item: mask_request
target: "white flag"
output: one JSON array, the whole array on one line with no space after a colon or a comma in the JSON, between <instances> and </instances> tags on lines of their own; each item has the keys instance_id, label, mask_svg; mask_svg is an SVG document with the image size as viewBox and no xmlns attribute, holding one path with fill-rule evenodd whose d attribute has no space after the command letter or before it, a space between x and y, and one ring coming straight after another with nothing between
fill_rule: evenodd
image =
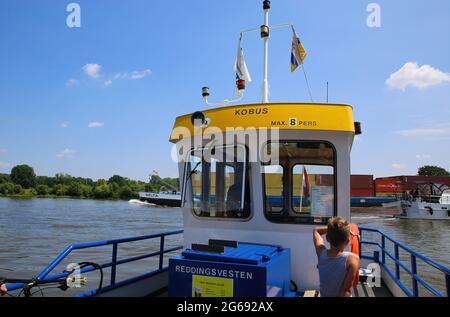
<instances>
[{"instance_id":1,"label":"white flag","mask_svg":"<svg viewBox=\"0 0 450 317\"><path fill-rule=\"evenodd\" d=\"M236 76L238 80L244 80L248 83L252 81L246 64L244 58L243 49L242 51L241 44L241 39L240 37L238 44L237 57L234 69L236 73Z\"/></svg>"}]
</instances>

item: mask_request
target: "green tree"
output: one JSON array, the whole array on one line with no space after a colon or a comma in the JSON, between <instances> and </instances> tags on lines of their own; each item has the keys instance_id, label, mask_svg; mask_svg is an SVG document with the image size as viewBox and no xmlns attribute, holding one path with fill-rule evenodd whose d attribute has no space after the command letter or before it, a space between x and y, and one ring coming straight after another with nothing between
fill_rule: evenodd
<instances>
[{"instance_id":1,"label":"green tree","mask_svg":"<svg viewBox=\"0 0 450 317\"><path fill-rule=\"evenodd\" d=\"M93 187L89 185L82 185L82 194L83 192L82 196L86 198L89 198L93 196Z\"/></svg>"},{"instance_id":2,"label":"green tree","mask_svg":"<svg viewBox=\"0 0 450 317\"><path fill-rule=\"evenodd\" d=\"M106 185L108 185L108 182L107 181L103 179L99 179L95 184L95 186Z\"/></svg>"},{"instance_id":3,"label":"green tree","mask_svg":"<svg viewBox=\"0 0 450 317\"><path fill-rule=\"evenodd\" d=\"M56 183L55 178L53 177L41 176L37 176L36 179L36 186L41 185L45 185L49 187L49 188L54 186Z\"/></svg>"},{"instance_id":4,"label":"green tree","mask_svg":"<svg viewBox=\"0 0 450 317\"><path fill-rule=\"evenodd\" d=\"M48 195L49 191L49 187L47 185L41 184L36 186L36 193L39 195L43 196Z\"/></svg>"},{"instance_id":5,"label":"green tree","mask_svg":"<svg viewBox=\"0 0 450 317\"><path fill-rule=\"evenodd\" d=\"M27 189L35 186L36 178L35 172L34 172L33 168L27 165L19 165L14 167L11 171L11 176L10 174L11 179L15 184L19 184L22 187Z\"/></svg>"},{"instance_id":6,"label":"green tree","mask_svg":"<svg viewBox=\"0 0 450 317\"><path fill-rule=\"evenodd\" d=\"M14 184L13 189L13 194L18 195L22 193L23 189L21 185L19 184Z\"/></svg>"},{"instance_id":7,"label":"green tree","mask_svg":"<svg viewBox=\"0 0 450 317\"><path fill-rule=\"evenodd\" d=\"M68 187L66 185L60 184L58 184L53 187L52 192L54 195L61 196L65 196L67 195Z\"/></svg>"},{"instance_id":8,"label":"green tree","mask_svg":"<svg viewBox=\"0 0 450 317\"><path fill-rule=\"evenodd\" d=\"M108 184L102 183L94 188L93 195L95 198L100 199L107 199L112 197L112 192Z\"/></svg>"},{"instance_id":9,"label":"green tree","mask_svg":"<svg viewBox=\"0 0 450 317\"><path fill-rule=\"evenodd\" d=\"M14 194L14 184L12 183L4 183L0 184L0 194L5 195L9 195Z\"/></svg>"},{"instance_id":10,"label":"green tree","mask_svg":"<svg viewBox=\"0 0 450 317\"><path fill-rule=\"evenodd\" d=\"M419 176L450 176L450 174L448 171L441 167L435 166L424 166L419 168L418 173Z\"/></svg>"},{"instance_id":11,"label":"green tree","mask_svg":"<svg viewBox=\"0 0 450 317\"><path fill-rule=\"evenodd\" d=\"M60 173L59 173L55 175L54 179L56 184L71 185L69 184L73 181L73 177L71 175Z\"/></svg>"},{"instance_id":12,"label":"green tree","mask_svg":"<svg viewBox=\"0 0 450 317\"><path fill-rule=\"evenodd\" d=\"M121 187L125 185L126 185L129 180L127 178L117 175L115 175L110 178L109 178L108 182L111 183L115 183Z\"/></svg>"},{"instance_id":13,"label":"green tree","mask_svg":"<svg viewBox=\"0 0 450 317\"><path fill-rule=\"evenodd\" d=\"M133 198L137 198L138 197L137 193L132 190L129 186L125 186L120 188L118 194L120 199L128 200Z\"/></svg>"},{"instance_id":14,"label":"green tree","mask_svg":"<svg viewBox=\"0 0 450 317\"><path fill-rule=\"evenodd\" d=\"M7 174L0 174L0 184L7 183L11 182L10 176Z\"/></svg>"},{"instance_id":15,"label":"green tree","mask_svg":"<svg viewBox=\"0 0 450 317\"><path fill-rule=\"evenodd\" d=\"M68 196L77 197L81 197L83 194L83 188L81 184L76 182L72 182L68 187L67 194Z\"/></svg>"},{"instance_id":16,"label":"green tree","mask_svg":"<svg viewBox=\"0 0 450 317\"><path fill-rule=\"evenodd\" d=\"M109 184L108 185L112 195L112 198L119 198L119 192L118 194L120 186L116 183L114 182Z\"/></svg>"}]
</instances>

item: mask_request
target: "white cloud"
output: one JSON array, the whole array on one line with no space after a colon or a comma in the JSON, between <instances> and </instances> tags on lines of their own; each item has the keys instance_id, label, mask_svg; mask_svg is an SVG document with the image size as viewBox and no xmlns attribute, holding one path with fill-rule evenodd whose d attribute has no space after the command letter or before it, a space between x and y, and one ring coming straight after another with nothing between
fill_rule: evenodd
<instances>
[{"instance_id":1,"label":"white cloud","mask_svg":"<svg viewBox=\"0 0 450 317\"><path fill-rule=\"evenodd\" d=\"M58 154L57 153L57 158L63 159L66 158L72 158L76 152L75 150L69 149L67 148L65 149Z\"/></svg>"},{"instance_id":2,"label":"white cloud","mask_svg":"<svg viewBox=\"0 0 450 317\"><path fill-rule=\"evenodd\" d=\"M399 163L394 163L390 166L394 169L397 170L405 170L407 167L407 165Z\"/></svg>"},{"instance_id":3,"label":"white cloud","mask_svg":"<svg viewBox=\"0 0 450 317\"><path fill-rule=\"evenodd\" d=\"M111 85L114 81L119 80L139 80L143 78L152 74L152 72L149 68L144 70L138 70L131 72L121 72L115 73L111 76L104 76L105 78L103 85L106 87ZM87 64L82 67L84 73L93 78L99 78L101 70L102 70L102 66L98 64ZM79 81L76 79L69 79L66 83L67 86L74 86L79 84Z\"/></svg>"},{"instance_id":4,"label":"white cloud","mask_svg":"<svg viewBox=\"0 0 450 317\"><path fill-rule=\"evenodd\" d=\"M7 149L0 148L0 154L5 154L9 151Z\"/></svg>"},{"instance_id":5,"label":"white cloud","mask_svg":"<svg viewBox=\"0 0 450 317\"><path fill-rule=\"evenodd\" d=\"M104 126L104 123L95 121L94 122L90 122L88 125L88 128L100 128Z\"/></svg>"},{"instance_id":6,"label":"white cloud","mask_svg":"<svg viewBox=\"0 0 450 317\"><path fill-rule=\"evenodd\" d=\"M432 156L428 154L418 154L417 156L416 154L416 159L422 161L431 159Z\"/></svg>"},{"instance_id":7,"label":"white cloud","mask_svg":"<svg viewBox=\"0 0 450 317\"><path fill-rule=\"evenodd\" d=\"M72 78L66 81L66 86L71 87L78 85L79 81L76 79Z\"/></svg>"},{"instance_id":8,"label":"white cloud","mask_svg":"<svg viewBox=\"0 0 450 317\"><path fill-rule=\"evenodd\" d=\"M101 69L101 65L97 64L87 64L83 66L83 68L84 72L89 76L93 78L98 78L100 74Z\"/></svg>"},{"instance_id":9,"label":"white cloud","mask_svg":"<svg viewBox=\"0 0 450 317\"><path fill-rule=\"evenodd\" d=\"M432 128L419 128L406 130L398 131L398 134L405 137L445 137L450 136L450 128L448 127L436 127Z\"/></svg>"},{"instance_id":10,"label":"white cloud","mask_svg":"<svg viewBox=\"0 0 450 317\"><path fill-rule=\"evenodd\" d=\"M115 75L114 73L113 79L125 79L129 76L128 75L127 73L116 73Z\"/></svg>"},{"instance_id":11,"label":"white cloud","mask_svg":"<svg viewBox=\"0 0 450 317\"><path fill-rule=\"evenodd\" d=\"M434 68L429 65L424 65L419 67L417 63L411 62L407 62L404 66L394 73L390 75L389 79L386 80L386 84L392 89L396 89L400 90L405 91L408 86L414 87L420 89L424 89L433 86L441 84L446 82L450 82L450 74L442 72L438 69Z\"/></svg>"},{"instance_id":12,"label":"white cloud","mask_svg":"<svg viewBox=\"0 0 450 317\"><path fill-rule=\"evenodd\" d=\"M141 79L147 76L147 75L151 75L151 73L152 73L150 69L145 69L147 70L137 71L133 71L130 76L132 80Z\"/></svg>"},{"instance_id":13,"label":"white cloud","mask_svg":"<svg viewBox=\"0 0 450 317\"><path fill-rule=\"evenodd\" d=\"M115 73L112 78L110 80L112 84L112 80L127 80L125 79L134 80L138 80L143 78L152 74L152 72L150 69L146 69L144 70L140 70L134 71L130 73L124 72L119 73Z\"/></svg>"},{"instance_id":14,"label":"white cloud","mask_svg":"<svg viewBox=\"0 0 450 317\"><path fill-rule=\"evenodd\" d=\"M69 123L67 122L62 122L60 125L61 128L68 128L69 127Z\"/></svg>"},{"instance_id":15,"label":"white cloud","mask_svg":"<svg viewBox=\"0 0 450 317\"><path fill-rule=\"evenodd\" d=\"M0 160L0 168L3 169L9 168L11 165L10 163L6 162L1 162Z\"/></svg>"}]
</instances>

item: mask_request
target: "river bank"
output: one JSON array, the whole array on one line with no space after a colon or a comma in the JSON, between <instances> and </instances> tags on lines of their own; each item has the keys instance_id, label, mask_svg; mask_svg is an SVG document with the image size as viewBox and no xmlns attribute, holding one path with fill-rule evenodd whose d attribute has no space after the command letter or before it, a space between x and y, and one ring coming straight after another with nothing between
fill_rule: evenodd
<instances>
[{"instance_id":1,"label":"river bank","mask_svg":"<svg viewBox=\"0 0 450 317\"><path fill-rule=\"evenodd\" d=\"M90 178L80 177L76 177L66 174L57 174L54 176L36 176L33 167L26 165L18 165L13 167L10 174L0 174L0 196L4 197L19 198L75 198L73 199L128 200L138 198L138 192L142 191L153 192L158 192L168 187L179 188L178 179L166 178L162 179L156 175L152 175L149 182L144 182L139 180L135 180L115 174L108 179L102 179L94 180Z\"/></svg>"},{"instance_id":2,"label":"river bank","mask_svg":"<svg viewBox=\"0 0 450 317\"><path fill-rule=\"evenodd\" d=\"M51 195L53 194L47 195L35 195L31 194L3 195L0 194L0 198L19 199L64 199L85 200L107 201L129 201L128 197L124 199L120 198L106 198L84 197L65 196ZM137 193L136 195L131 197L130 199L137 198L140 196Z\"/></svg>"}]
</instances>

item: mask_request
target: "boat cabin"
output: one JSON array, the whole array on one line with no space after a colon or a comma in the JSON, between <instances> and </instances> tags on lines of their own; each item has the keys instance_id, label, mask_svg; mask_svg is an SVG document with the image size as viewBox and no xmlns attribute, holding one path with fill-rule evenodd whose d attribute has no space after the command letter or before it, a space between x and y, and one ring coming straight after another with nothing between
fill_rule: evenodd
<instances>
[{"instance_id":1,"label":"boat cabin","mask_svg":"<svg viewBox=\"0 0 450 317\"><path fill-rule=\"evenodd\" d=\"M351 105L299 103L268 103L230 106L207 110L177 117L170 139L175 145L179 168L184 226L184 248L190 248L192 244L207 244L209 239L230 240L241 242L280 245L291 250L291 275L300 290L318 289L319 285L316 256L312 240L312 230L314 226L325 225L330 217L339 216L350 218L350 153L355 134L359 127L353 120L353 111Z\"/></svg>"}]
</instances>

